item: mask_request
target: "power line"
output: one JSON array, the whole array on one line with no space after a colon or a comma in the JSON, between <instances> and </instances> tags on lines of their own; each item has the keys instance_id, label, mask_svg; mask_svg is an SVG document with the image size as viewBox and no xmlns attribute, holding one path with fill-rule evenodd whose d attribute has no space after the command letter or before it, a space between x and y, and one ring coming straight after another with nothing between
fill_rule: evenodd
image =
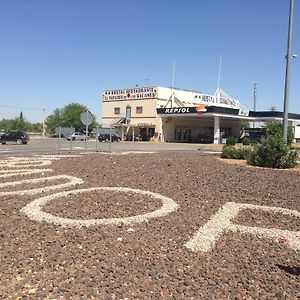
<instances>
[{"instance_id":1,"label":"power line","mask_svg":"<svg viewBox=\"0 0 300 300\"><path fill-rule=\"evenodd\" d=\"M12 106L6 105L0 105L0 107L5 108L17 109L26 110L35 110L42 111L45 109L41 108L37 108L23 107Z\"/></svg>"}]
</instances>

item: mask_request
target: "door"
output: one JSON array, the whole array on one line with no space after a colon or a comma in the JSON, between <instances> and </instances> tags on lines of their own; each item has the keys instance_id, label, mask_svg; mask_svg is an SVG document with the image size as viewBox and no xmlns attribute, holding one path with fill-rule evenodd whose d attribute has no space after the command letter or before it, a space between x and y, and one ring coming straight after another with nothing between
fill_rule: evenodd
<instances>
[{"instance_id":1,"label":"door","mask_svg":"<svg viewBox=\"0 0 300 300\"><path fill-rule=\"evenodd\" d=\"M175 128L175 140L178 141L187 142L191 142L192 140L192 129L190 128Z\"/></svg>"}]
</instances>

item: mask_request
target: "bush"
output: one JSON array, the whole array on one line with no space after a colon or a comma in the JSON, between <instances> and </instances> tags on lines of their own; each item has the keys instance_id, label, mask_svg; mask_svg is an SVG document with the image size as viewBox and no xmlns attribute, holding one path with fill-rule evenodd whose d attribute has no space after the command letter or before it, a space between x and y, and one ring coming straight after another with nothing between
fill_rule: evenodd
<instances>
[{"instance_id":1,"label":"bush","mask_svg":"<svg viewBox=\"0 0 300 300\"><path fill-rule=\"evenodd\" d=\"M245 145L250 145L251 144L251 140L247 137L244 137L242 140L242 144Z\"/></svg>"},{"instance_id":2,"label":"bush","mask_svg":"<svg viewBox=\"0 0 300 300\"><path fill-rule=\"evenodd\" d=\"M229 136L226 140L226 145L234 146L236 144L236 140L234 136Z\"/></svg>"},{"instance_id":3,"label":"bush","mask_svg":"<svg viewBox=\"0 0 300 300\"><path fill-rule=\"evenodd\" d=\"M249 148L235 148L234 146L230 145L225 145L223 148L221 156L222 158L237 159L247 159L248 156L251 151L251 149Z\"/></svg>"},{"instance_id":4,"label":"bush","mask_svg":"<svg viewBox=\"0 0 300 300\"><path fill-rule=\"evenodd\" d=\"M283 125L282 123L274 122L273 123L269 122L266 127L266 137L271 136L276 136L280 138L282 138L283 134ZM287 138L287 144L290 145L291 145L294 139L294 135L293 131L291 127L288 127Z\"/></svg>"},{"instance_id":5,"label":"bush","mask_svg":"<svg viewBox=\"0 0 300 300\"><path fill-rule=\"evenodd\" d=\"M256 145L249 155L247 159L248 164L257 166L282 169L285 168L291 168L297 165L298 156L297 151L291 148L285 141L282 136L282 133L279 134L278 128L272 126L271 132L270 130L265 139L262 140L261 144Z\"/></svg>"}]
</instances>

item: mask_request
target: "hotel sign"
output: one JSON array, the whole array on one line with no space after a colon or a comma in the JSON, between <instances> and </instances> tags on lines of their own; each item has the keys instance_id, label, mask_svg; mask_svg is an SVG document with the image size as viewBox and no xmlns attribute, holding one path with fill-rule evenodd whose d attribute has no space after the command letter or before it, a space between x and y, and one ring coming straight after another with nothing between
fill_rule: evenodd
<instances>
[{"instance_id":1,"label":"hotel sign","mask_svg":"<svg viewBox=\"0 0 300 300\"><path fill-rule=\"evenodd\" d=\"M103 101L108 101L127 100L152 99L157 97L157 89L154 87L141 87L143 88L124 89L112 90L108 90L103 93Z\"/></svg>"}]
</instances>

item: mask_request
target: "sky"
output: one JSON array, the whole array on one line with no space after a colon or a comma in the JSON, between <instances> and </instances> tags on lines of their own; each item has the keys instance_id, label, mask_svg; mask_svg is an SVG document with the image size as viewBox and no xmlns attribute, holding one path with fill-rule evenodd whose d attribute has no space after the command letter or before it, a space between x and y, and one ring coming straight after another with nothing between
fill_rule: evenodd
<instances>
[{"instance_id":1,"label":"sky","mask_svg":"<svg viewBox=\"0 0 300 300\"><path fill-rule=\"evenodd\" d=\"M0 119L17 118L22 110L24 118L32 122L42 122L43 118L51 114L53 110L75 102L87 106L101 124L102 112L102 92L107 89L132 88L136 86L151 86L155 85L168 87L172 86L172 68L175 60L175 71L174 86L183 89L194 90L213 95L218 85L220 55L222 59L220 78L220 87L247 108L253 109L253 86L257 83L256 110L267 110L273 106L282 111L283 107L289 13L289 0L34 0L0 0ZM292 52L299 55L291 64L289 99L289 112L300 113L300 0L295 0Z\"/></svg>"}]
</instances>

